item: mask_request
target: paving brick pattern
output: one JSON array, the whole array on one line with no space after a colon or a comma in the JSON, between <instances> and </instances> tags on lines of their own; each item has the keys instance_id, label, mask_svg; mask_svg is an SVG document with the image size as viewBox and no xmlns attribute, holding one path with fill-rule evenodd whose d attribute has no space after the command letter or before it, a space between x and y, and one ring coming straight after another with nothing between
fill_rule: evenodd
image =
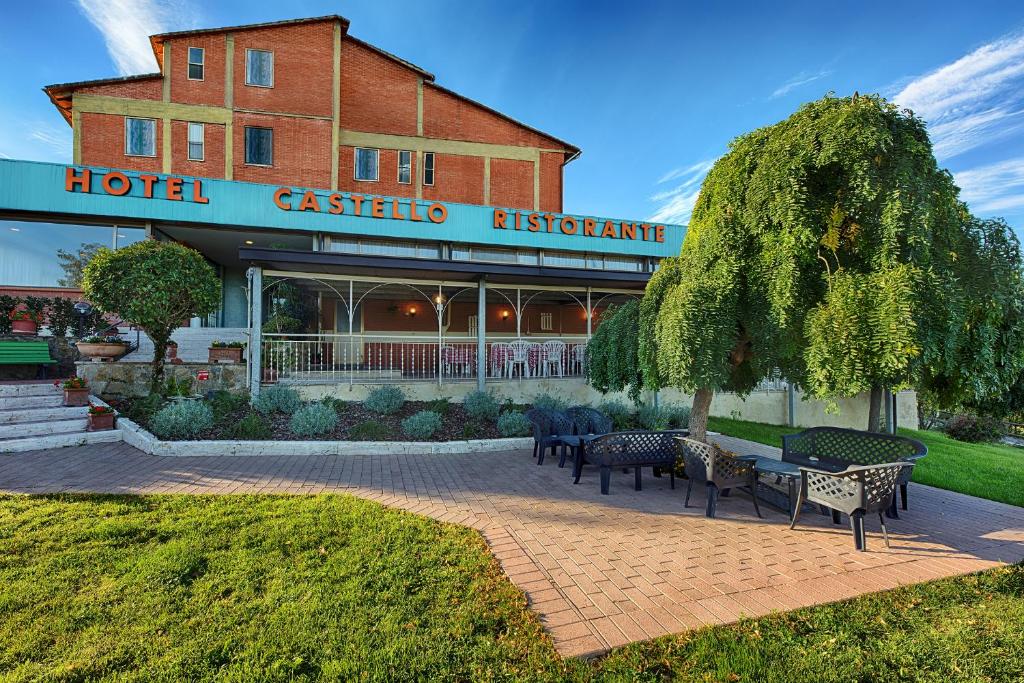
<instances>
[{"instance_id":1,"label":"paving brick pattern","mask_svg":"<svg viewBox=\"0 0 1024 683\"><path fill-rule=\"evenodd\" d=\"M980 570L1024 559L1024 509L912 484L909 510L889 524L893 548L885 550L876 519L868 520L868 553L856 553L848 526L835 526L823 515L805 513L797 530L790 531L784 514L763 505L764 519L756 519L749 498L741 493L720 500L717 520L703 517L704 493L696 490L689 509L683 506L685 484L672 491L667 477L656 480L646 471L643 492L633 491L633 474L615 473L609 496L600 496L597 471L586 471L580 485L572 485L569 468L560 469L552 458L539 468L528 452L422 456L383 454L341 457L152 457L123 444L106 444L0 456L0 492L81 492L203 494L344 492L481 531L510 579L525 592L563 656L590 655L631 642L697 627L848 598L901 585ZM723 445L737 452L778 453L764 446L722 438Z\"/></svg>"}]
</instances>

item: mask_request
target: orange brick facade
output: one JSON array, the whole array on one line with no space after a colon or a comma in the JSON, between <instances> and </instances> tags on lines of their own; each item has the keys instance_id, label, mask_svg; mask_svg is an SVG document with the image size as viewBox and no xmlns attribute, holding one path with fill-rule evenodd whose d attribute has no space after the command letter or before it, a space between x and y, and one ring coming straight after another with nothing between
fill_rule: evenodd
<instances>
[{"instance_id":1,"label":"orange brick facade","mask_svg":"<svg viewBox=\"0 0 1024 683\"><path fill-rule=\"evenodd\" d=\"M579 153L576 148L436 85L430 73L347 35L348 22L338 16L325 18L155 36L151 39L163 73L127 79L47 87L48 94L69 121L76 124L76 163L263 183L290 185L553 212L562 211L562 167ZM134 101L133 115L157 120L155 157L125 155L125 113ZM273 162L269 166L246 163L245 129L248 125L273 129ZM246 49L266 50L273 53L273 87L246 84ZM356 145L379 150L377 181L355 180L354 151ZM187 124L194 119L205 124L203 161L188 160ZM189 47L204 49L203 79L188 78ZM409 184L397 182L400 150L411 151L412 172ZM422 158L425 153L435 154L434 184L424 182ZM165 122L169 122L170 140L165 139Z\"/></svg>"}]
</instances>

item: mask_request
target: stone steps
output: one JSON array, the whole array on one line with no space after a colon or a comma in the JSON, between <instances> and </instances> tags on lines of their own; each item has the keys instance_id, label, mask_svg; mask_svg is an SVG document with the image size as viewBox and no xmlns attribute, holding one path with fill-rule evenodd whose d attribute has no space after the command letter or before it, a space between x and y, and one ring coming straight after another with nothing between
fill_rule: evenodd
<instances>
[{"instance_id":1,"label":"stone steps","mask_svg":"<svg viewBox=\"0 0 1024 683\"><path fill-rule=\"evenodd\" d=\"M38 408L50 408L61 407L63 403L63 393L54 389L51 385L49 395L7 396L0 398L0 411L29 409Z\"/></svg>"},{"instance_id":2,"label":"stone steps","mask_svg":"<svg viewBox=\"0 0 1024 683\"><path fill-rule=\"evenodd\" d=\"M122 440L121 430L88 432L88 407L63 407L63 393L51 384L14 384L0 386L0 453L48 449L92 443L108 443ZM103 404L100 400L90 396L90 402Z\"/></svg>"},{"instance_id":3,"label":"stone steps","mask_svg":"<svg viewBox=\"0 0 1024 683\"><path fill-rule=\"evenodd\" d=\"M0 410L0 425L34 422L53 420L59 421L86 417L88 413L88 407L61 407Z\"/></svg>"},{"instance_id":4,"label":"stone steps","mask_svg":"<svg viewBox=\"0 0 1024 683\"><path fill-rule=\"evenodd\" d=\"M178 342L178 357L187 362L206 362L208 358L208 348L213 341L231 342L236 341L248 342L248 328L217 328L213 327L199 328L182 327L175 330L171 337L174 341ZM153 354L153 346L152 342L145 333L139 333L139 348L125 356L121 361L136 362L148 362L152 360ZM126 330L121 334L124 338L134 342L135 338L135 331Z\"/></svg>"},{"instance_id":5,"label":"stone steps","mask_svg":"<svg viewBox=\"0 0 1024 683\"><path fill-rule=\"evenodd\" d=\"M0 385L0 399L12 397L43 396L50 396L59 391L54 387L52 382L48 382Z\"/></svg>"},{"instance_id":6,"label":"stone steps","mask_svg":"<svg viewBox=\"0 0 1024 683\"><path fill-rule=\"evenodd\" d=\"M21 438L35 436L44 436L87 431L88 421L87 417L82 417L71 419L49 420L33 422L23 422L0 424L0 440Z\"/></svg>"}]
</instances>

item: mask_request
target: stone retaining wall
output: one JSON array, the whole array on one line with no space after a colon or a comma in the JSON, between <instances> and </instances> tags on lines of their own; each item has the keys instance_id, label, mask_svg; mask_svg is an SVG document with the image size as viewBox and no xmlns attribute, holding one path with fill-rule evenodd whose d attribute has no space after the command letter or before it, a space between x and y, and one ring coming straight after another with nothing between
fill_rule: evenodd
<instances>
[{"instance_id":1,"label":"stone retaining wall","mask_svg":"<svg viewBox=\"0 0 1024 683\"><path fill-rule=\"evenodd\" d=\"M103 397L116 399L142 397L149 394L151 375L150 363L128 362L123 361L111 362L79 361L76 365L78 375L87 381L95 394ZM179 365L165 365L164 374L165 380L173 376L178 381L192 378L195 392L203 394L209 391L222 390L237 392L247 392L246 363L222 364L196 363L184 363ZM199 371L209 371L209 379L203 382L195 381Z\"/></svg>"}]
</instances>

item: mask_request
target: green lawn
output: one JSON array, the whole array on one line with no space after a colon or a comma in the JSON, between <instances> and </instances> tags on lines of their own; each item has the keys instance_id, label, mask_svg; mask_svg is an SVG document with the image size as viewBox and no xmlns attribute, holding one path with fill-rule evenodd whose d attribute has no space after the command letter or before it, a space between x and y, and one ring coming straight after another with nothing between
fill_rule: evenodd
<instances>
[{"instance_id":1,"label":"green lawn","mask_svg":"<svg viewBox=\"0 0 1024 683\"><path fill-rule=\"evenodd\" d=\"M476 533L349 497L313 496L0 497L0 680L262 681L311 680L436 681L875 681L1019 681L1024 679L1024 566L1015 566L975 576L911 587L830 606L787 613L628 646L592 663L560 660L516 588L503 576Z\"/></svg>"},{"instance_id":2,"label":"green lawn","mask_svg":"<svg viewBox=\"0 0 1024 683\"><path fill-rule=\"evenodd\" d=\"M919 461L914 469L913 481L945 489L1024 507L1024 449L998 444L974 444L957 441L938 431L899 429L900 434L922 441L929 449L928 456ZM780 447L782 435L799 431L794 428L713 417L709 421L709 429L732 436Z\"/></svg>"}]
</instances>

